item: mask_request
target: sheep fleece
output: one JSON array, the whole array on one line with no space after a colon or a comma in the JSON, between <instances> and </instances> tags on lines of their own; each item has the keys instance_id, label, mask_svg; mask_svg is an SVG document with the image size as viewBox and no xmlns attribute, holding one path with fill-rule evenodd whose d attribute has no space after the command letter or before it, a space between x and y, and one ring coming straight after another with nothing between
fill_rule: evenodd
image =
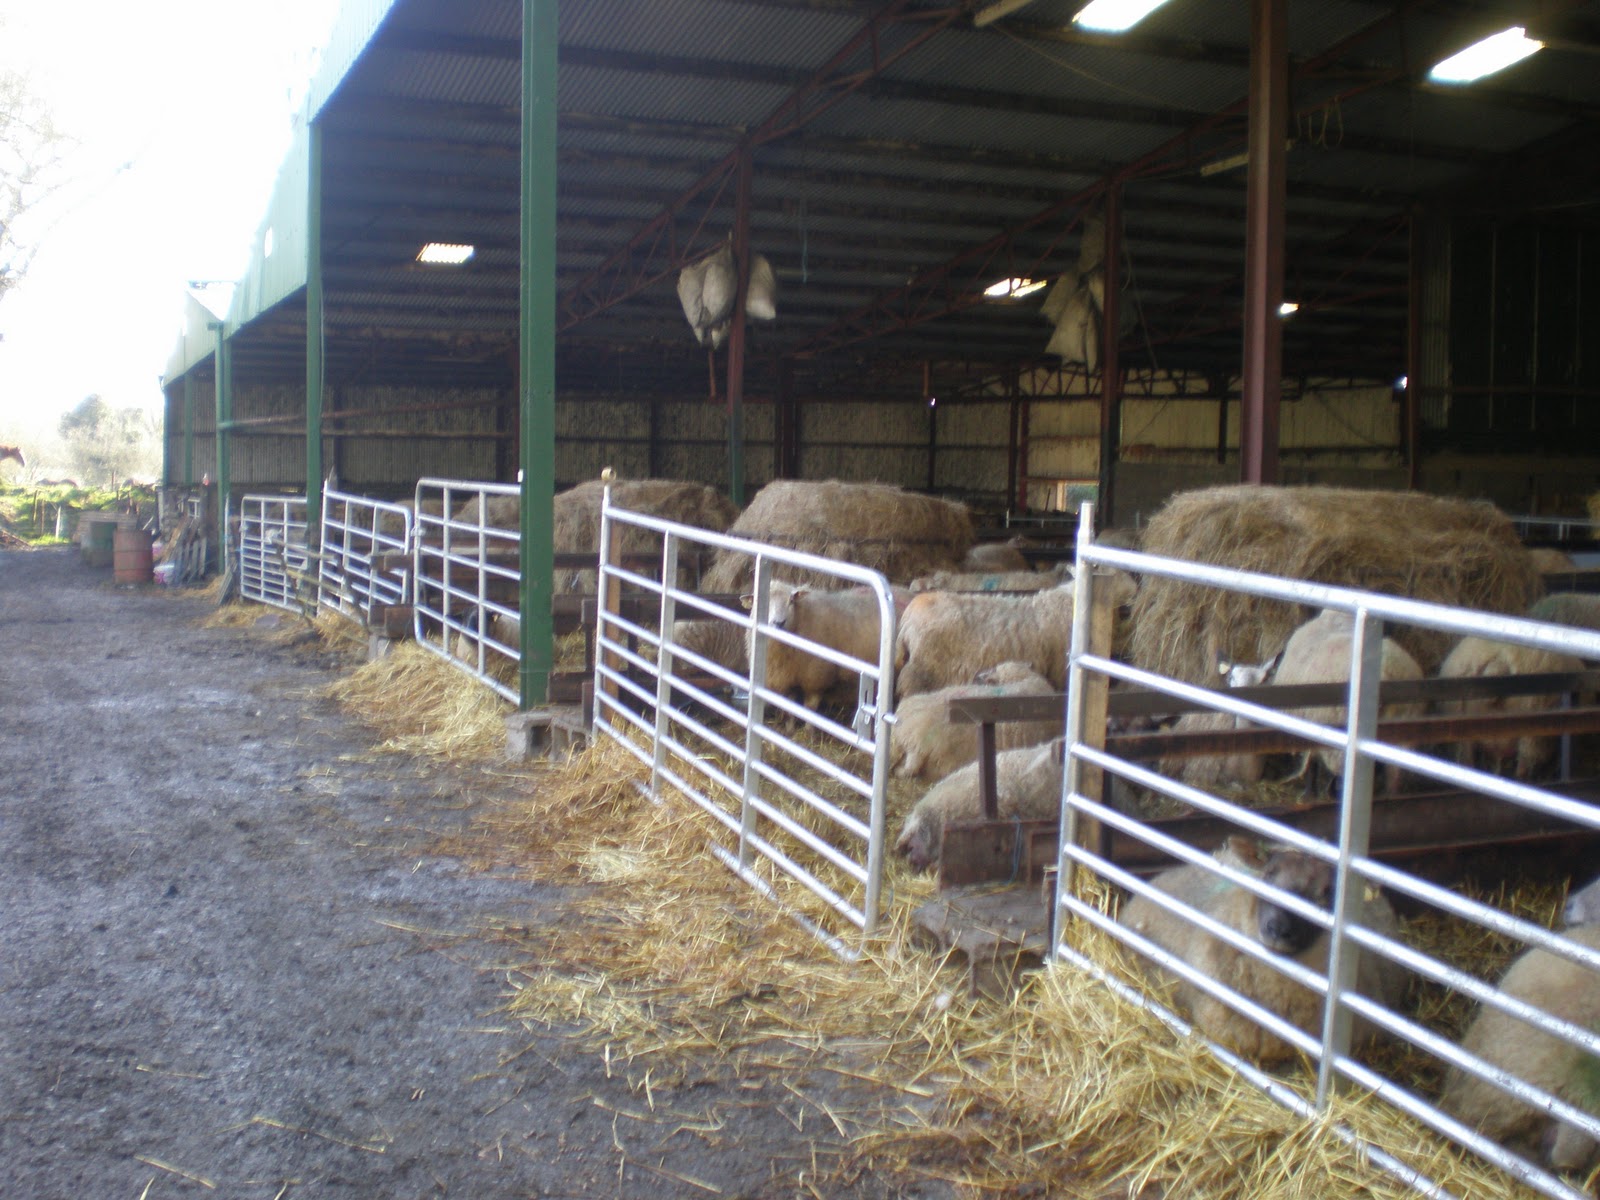
<instances>
[{"instance_id":1,"label":"sheep fleece","mask_svg":"<svg viewBox=\"0 0 1600 1200\"><path fill-rule=\"evenodd\" d=\"M897 641L897 660L902 663L897 690L902 697L965 683L981 671L1007 661L1026 662L1059 689L1064 689L1074 601L1071 587L1057 587L1023 597L929 592L913 597L902 618Z\"/></svg>"},{"instance_id":2,"label":"sheep fleece","mask_svg":"<svg viewBox=\"0 0 1600 1200\"><path fill-rule=\"evenodd\" d=\"M926 794L907 817L894 848L917 870L924 870L940 858L945 822L978 820L981 814L978 763L974 762L943 779ZM1053 743L1045 747L1004 751L996 755L996 781L999 817L1026 820L1052 818L1059 810L1064 767L1057 757L1058 747Z\"/></svg>"},{"instance_id":3,"label":"sheep fleece","mask_svg":"<svg viewBox=\"0 0 1600 1200\"><path fill-rule=\"evenodd\" d=\"M993 682L967 684L912 696L899 704L891 736L890 762L895 775L940 780L976 758L978 741L977 726L952 727L946 715L948 702L957 699L1041 695L1056 693L1048 681L1023 663L1006 663L985 674L996 677ZM996 745L999 750L1019 749L1040 744L1060 735L1061 720L1037 722L1004 722L996 725Z\"/></svg>"}]
</instances>

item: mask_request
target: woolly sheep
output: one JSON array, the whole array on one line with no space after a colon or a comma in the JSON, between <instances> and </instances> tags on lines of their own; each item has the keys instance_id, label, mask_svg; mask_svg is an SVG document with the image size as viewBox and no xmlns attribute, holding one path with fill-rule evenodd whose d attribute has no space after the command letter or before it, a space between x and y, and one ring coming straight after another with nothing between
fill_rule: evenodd
<instances>
[{"instance_id":1,"label":"woolly sheep","mask_svg":"<svg viewBox=\"0 0 1600 1200\"><path fill-rule=\"evenodd\" d=\"M1285 646L1273 678L1273 684L1345 683L1349 681L1354 628L1352 614L1328 609L1296 629ZM1392 639L1385 638L1382 643L1381 680L1421 680L1424 674L1414 658ZM1306 752L1302 762L1301 774L1315 762L1320 764L1331 778L1343 775L1343 752L1330 748ZM1347 722L1345 707L1341 705L1295 710L1295 714L1318 723L1341 726ZM1426 707L1420 704L1388 704L1380 710L1380 716L1392 719L1423 715ZM1398 790L1399 771L1395 768L1386 768L1388 791Z\"/></svg>"},{"instance_id":2,"label":"woolly sheep","mask_svg":"<svg viewBox=\"0 0 1600 1200\"><path fill-rule=\"evenodd\" d=\"M896 775L939 780L975 759L978 747L977 727L953 728L947 717L948 702L954 699L1055 694L1051 684L1025 663L1008 662L979 673L971 683L909 697L899 705L891 734L890 764ZM996 728L996 747L1002 751L1037 745L1061 734L1062 720L1000 723Z\"/></svg>"},{"instance_id":3,"label":"woolly sheep","mask_svg":"<svg viewBox=\"0 0 1600 1200\"><path fill-rule=\"evenodd\" d=\"M913 598L902 615L897 642L897 697L904 697L966 682L980 671L1007 661L1026 662L1060 690L1064 689L1074 601L1072 586L1060 586L1022 597L927 591ZM1114 602L1119 605L1132 599L1133 581L1119 571L1102 582L1113 589Z\"/></svg>"},{"instance_id":4,"label":"woolly sheep","mask_svg":"<svg viewBox=\"0 0 1600 1200\"><path fill-rule=\"evenodd\" d=\"M1530 608L1527 615L1530 619L1577 628L1600 631L1600 595L1566 592L1547 594Z\"/></svg>"},{"instance_id":5,"label":"woolly sheep","mask_svg":"<svg viewBox=\"0 0 1600 1200\"><path fill-rule=\"evenodd\" d=\"M1069 565L1050 571L1023 570L998 572L950 571L938 571L912 581L911 590L918 593L929 591L980 592L1000 593L1041 591L1069 582L1073 576Z\"/></svg>"},{"instance_id":6,"label":"woolly sheep","mask_svg":"<svg viewBox=\"0 0 1600 1200\"><path fill-rule=\"evenodd\" d=\"M960 568L963 572L980 573L1011 573L1031 570L1031 565L1019 548L1025 544L1023 538L1013 538L1004 542L992 542L976 545L967 551Z\"/></svg>"},{"instance_id":7,"label":"woolly sheep","mask_svg":"<svg viewBox=\"0 0 1600 1200\"><path fill-rule=\"evenodd\" d=\"M1594 1141L1580 1130L1522 1102L1457 1068L1449 1069L1439 1107L1483 1133L1527 1155L1539 1157L1559 1171L1588 1171L1599 1157ZM1462 1046L1488 1063L1576 1106L1594 1112L1597 1108L1593 1057L1572 1045L1493 1008L1484 1008L1464 1035ZM1506 970L1498 990L1581 1028L1600 1029L1600 977L1587 968L1551 952L1535 948L1524 953ZM1567 940L1600 952L1600 881L1593 882L1572 897L1566 906Z\"/></svg>"},{"instance_id":8,"label":"woolly sheep","mask_svg":"<svg viewBox=\"0 0 1600 1200\"><path fill-rule=\"evenodd\" d=\"M1577 658L1552 651L1469 636L1456 645L1440 667L1439 678L1476 678L1582 670L1582 663ZM1555 738L1534 736L1506 737L1464 741L1457 748L1459 762L1484 764L1490 771L1501 772L1509 761L1516 779L1529 779L1554 757L1557 743ZM1496 712L1532 713L1555 707L1559 698L1553 693L1441 702L1438 707L1442 713L1485 714Z\"/></svg>"},{"instance_id":9,"label":"woolly sheep","mask_svg":"<svg viewBox=\"0 0 1600 1200\"><path fill-rule=\"evenodd\" d=\"M864 662L876 663L879 655L880 619L878 599L870 589L858 588L836 591L773 582L769 587L768 624ZM766 684L769 689L785 694L798 691L807 707L817 709L831 690L846 684L854 688L859 675L845 667L776 640L767 641Z\"/></svg>"},{"instance_id":10,"label":"woolly sheep","mask_svg":"<svg viewBox=\"0 0 1600 1200\"><path fill-rule=\"evenodd\" d=\"M945 825L951 821L977 821L982 813L979 789L979 763L973 762L941 780L922 798L907 817L895 845L896 852L907 858L913 870L924 870L940 859ZM1059 810L1063 778L1062 743L1058 740L1044 746L1004 751L996 755L996 787L1000 818L1026 820L1054 817Z\"/></svg>"},{"instance_id":11,"label":"woolly sheep","mask_svg":"<svg viewBox=\"0 0 1600 1200\"><path fill-rule=\"evenodd\" d=\"M1137 895L1124 906L1119 921L1180 959L1313 1036L1321 1036L1323 997L1145 898ZM1156 876L1152 885L1233 930L1260 942L1265 949L1325 975L1330 941L1325 928L1197 866L1185 864ZM1266 1066L1281 1062L1294 1055L1293 1046L1192 984L1175 979L1177 1003L1189 1012L1198 1032ZM1299 851L1279 849L1260 864L1260 879L1327 911L1333 900L1334 871L1330 864ZM1404 990L1404 973L1398 966L1372 951L1361 952L1356 991L1388 1007L1397 1004ZM1356 920L1362 926L1391 938L1397 933L1397 920L1387 901L1375 890L1364 891ZM1231 845L1218 854L1218 860L1255 874L1252 858L1236 849L1241 839L1230 839ZM1354 1049L1372 1041L1378 1032L1369 1022L1355 1021L1350 1041ZM1165 980L1166 974L1151 966L1152 977Z\"/></svg>"}]
</instances>

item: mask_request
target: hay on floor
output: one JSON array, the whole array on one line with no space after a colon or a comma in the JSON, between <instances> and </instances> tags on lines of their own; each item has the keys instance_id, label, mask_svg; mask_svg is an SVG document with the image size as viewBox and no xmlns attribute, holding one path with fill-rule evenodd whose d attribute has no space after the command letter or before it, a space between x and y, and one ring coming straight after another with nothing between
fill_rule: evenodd
<instances>
[{"instance_id":1,"label":"hay on floor","mask_svg":"<svg viewBox=\"0 0 1600 1200\"><path fill-rule=\"evenodd\" d=\"M903 584L936 571L957 569L976 538L966 505L909 492L886 484L829 481L775 481L762 488L728 532L738 537L865 566L882 572L892 583ZM752 561L747 555L722 551L705 578L705 591L724 593L748 591L752 578ZM774 578L826 587L837 582L830 576L778 566Z\"/></svg>"},{"instance_id":2,"label":"hay on floor","mask_svg":"<svg viewBox=\"0 0 1600 1200\"><path fill-rule=\"evenodd\" d=\"M1498 613L1522 614L1542 592L1542 581L1509 520L1490 504L1404 492L1376 492L1323 487L1288 488L1242 485L1176 494L1145 528L1142 547L1147 553L1231 568L1350 587ZM1133 607L1130 653L1135 665L1195 683L1214 682L1216 655L1238 662L1265 662L1282 649L1293 629L1312 615L1306 608L1171 580L1146 578ZM1452 643L1448 635L1401 626L1389 632L1432 675Z\"/></svg>"},{"instance_id":3,"label":"hay on floor","mask_svg":"<svg viewBox=\"0 0 1600 1200\"><path fill-rule=\"evenodd\" d=\"M513 707L481 683L414 642L402 642L386 657L368 663L328 686L326 694L374 728L386 738L381 748L441 760L487 760L501 755L505 744L505 717Z\"/></svg>"}]
</instances>

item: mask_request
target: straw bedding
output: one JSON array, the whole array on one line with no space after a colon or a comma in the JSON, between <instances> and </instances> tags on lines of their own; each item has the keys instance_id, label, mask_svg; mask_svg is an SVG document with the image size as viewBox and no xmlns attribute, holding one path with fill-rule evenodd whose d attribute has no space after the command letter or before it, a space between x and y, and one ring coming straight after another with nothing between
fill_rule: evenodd
<instances>
[{"instance_id":1,"label":"straw bedding","mask_svg":"<svg viewBox=\"0 0 1600 1200\"><path fill-rule=\"evenodd\" d=\"M1286 488L1241 485L1176 494L1146 527L1141 548L1151 554L1497 612L1521 614L1542 593L1542 582L1508 519L1490 504L1402 492L1371 492L1322 487ZM1214 681L1216 655L1240 662L1264 662L1282 649L1293 629L1312 614L1300 607L1153 577L1145 580L1133 607L1131 656L1136 665L1200 684ZM1436 671L1450 645L1448 635L1400 627L1392 633L1429 675Z\"/></svg>"},{"instance_id":2,"label":"straw bedding","mask_svg":"<svg viewBox=\"0 0 1600 1200\"><path fill-rule=\"evenodd\" d=\"M892 583L909 584L912 579L940 570L956 570L975 538L969 511L963 504L911 493L886 484L783 480L764 486L728 531L735 536L865 566L882 572ZM703 591L748 592L752 577L752 561L744 554L720 552L707 575ZM836 584L831 577L778 566L774 578L826 587Z\"/></svg>"}]
</instances>

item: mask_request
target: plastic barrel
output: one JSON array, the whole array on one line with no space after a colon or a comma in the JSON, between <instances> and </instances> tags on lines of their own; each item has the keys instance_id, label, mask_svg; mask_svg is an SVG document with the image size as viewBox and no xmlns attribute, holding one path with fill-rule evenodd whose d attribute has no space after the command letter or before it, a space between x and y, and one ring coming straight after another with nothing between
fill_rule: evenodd
<instances>
[{"instance_id":1,"label":"plastic barrel","mask_svg":"<svg viewBox=\"0 0 1600 1200\"><path fill-rule=\"evenodd\" d=\"M105 521L95 520L82 525L82 531L80 539L83 562L92 567L105 567L113 565L114 550L113 537L116 527L114 523Z\"/></svg>"},{"instance_id":2,"label":"plastic barrel","mask_svg":"<svg viewBox=\"0 0 1600 1200\"><path fill-rule=\"evenodd\" d=\"M134 527L116 527L113 540L114 552L114 582L132 584L152 582L152 540L150 532Z\"/></svg>"}]
</instances>

